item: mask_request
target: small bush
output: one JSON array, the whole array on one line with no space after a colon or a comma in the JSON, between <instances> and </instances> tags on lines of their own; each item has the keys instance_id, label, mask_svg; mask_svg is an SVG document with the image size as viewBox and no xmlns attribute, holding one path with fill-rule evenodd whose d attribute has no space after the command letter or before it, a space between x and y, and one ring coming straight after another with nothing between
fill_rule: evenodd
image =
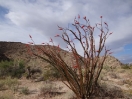
<instances>
[{"instance_id":1,"label":"small bush","mask_svg":"<svg viewBox=\"0 0 132 99\"><path fill-rule=\"evenodd\" d=\"M1 61L0 64L0 77L3 78L8 76L20 78L25 71L25 65L23 61L22 61L15 63L15 61Z\"/></svg>"},{"instance_id":2,"label":"small bush","mask_svg":"<svg viewBox=\"0 0 132 99\"><path fill-rule=\"evenodd\" d=\"M54 86L50 83L47 83L49 84L45 84L42 88L41 86L40 91L43 95L44 94L51 92L57 88L53 87Z\"/></svg>"},{"instance_id":3,"label":"small bush","mask_svg":"<svg viewBox=\"0 0 132 99\"><path fill-rule=\"evenodd\" d=\"M110 67L106 65L107 66L103 66L103 70L104 69L107 71L111 70L110 69Z\"/></svg>"},{"instance_id":4,"label":"small bush","mask_svg":"<svg viewBox=\"0 0 132 99\"><path fill-rule=\"evenodd\" d=\"M109 72L108 75L112 78L116 79L120 79L120 78L117 74L113 72Z\"/></svg>"},{"instance_id":5,"label":"small bush","mask_svg":"<svg viewBox=\"0 0 132 99\"><path fill-rule=\"evenodd\" d=\"M101 88L100 86L101 91L100 89L101 93L99 94L103 94L100 96L105 97L111 97L111 99L122 98L124 97L123 91L120 89L122 88L112 85L109 84L104 82L105 83L100 84ZM103 97L102 99L104 99Z\"/></svg>"},{"instance_id":6,"label":"small bush","mask_svg":"<svg viewBox=\"0 0 132 99\"><path fill-rule=\"evenodd\" d=\"M12 79L11 77L7 77L7 78L0 80L0 90L9 89L14 88L14 87L19 85L19 83L17 79Z\"/></svg>"},{"instance_id":7,"label":"small bush","mask_svg":"<svg viewBox=\"0 0 132 99\"><path fill-rule=\"evenodd\" d=\"M123 69L130 69L130 66L127 64L125 64L120 67Z\"/></svg>"},{"instance_id":8,"label":"small bush","mask_svg":"<svg viewBox=\"0 0 132 99\"><path fill-rule=\"evenodd\" d=\"M5 80L6 85L10 86L9 87L19 84L18 80L16 78L12 79L11 77L7 77Z\"/></svg>"},{"instance_id":9,"label":"small bush","mask_svg":"<svg viewBox=\"0 0 132 99\"><path fill-rule=\"evenodd\" d=\"M5 83L2 79L0 82L0 91L3 90L5 90L6 89L5 84Z\"/></svg>"},{"instance_id":10,"label":"small bush","mask_svg":"<svg viewBox=\"0 0 132 99\"><path fill-rule=\"evenodd\" d=\"M21 89L21 93L25 95L31 94L30 93L30 89L29 91L28 87L24 87Z\"/></svg>"},{"instance_id":11,"label":"small bush","mask_svg":"<svg viewBox=\"0 0 132 99\"><path fill-rule=\"evenodd\" d=\"M117 73L124 73L126 71L123 69L117 69Z\"/></svg>"},{"instance_id":12,"label":"small bush","mask_svg":"<svg viewBox=\"0 0 132 99\"><path fill-rule=\"evenodd\" d=\"M125 95L126 99L132 99L132 89L128 89L130 90L124 90Z\"/></svg>"},{"instance_id":13,"label":"small bush","mask_svg":"<svg viewBox=\"0 0 132 99\"><path fill-rule=\"evenodd\" d=\"M10 69L11 71L11 66L13 66L13 61L1 61L0 64L0 76L2 76L2 77L6 75L9 75Z\"/></svg>"},{"instance_id":14,"label":"small bush","mask_svg":"<svg viewBox=\"0 0 132 99\"><path fill-rule=\"evenodd\" d=\"M124 83L129 85L132 86L132 81L128 80L124 80Z\"/></svg>"},{"instance_id":15,"label":"small bush","mask_svg":"<svg viewBox=\"0 0 132 99\"><path fill-rule=\"evenodd\" d=\"M57 79L61 78L61 76L59 72L58 73L57 69L54 69L56 68L50 65L48 65L46 70L45 70L43 74L44 80L46 80L51 79L49 80L53 79Z\"/></svg>"},{"instance_id":16,"label":"small bush","mask_svg":"<svg viewBox=\"0 0 132 99\"><path fill-rule=\"evenodd\" d=\"M43 94L50 92L51 92L52 87L50 86L44 86L40 88L40 92Z\"/></svg>"},{"instance_id":17,"label":"small bush","mask_svg":"<svg viewBox=\"0 0 132 99\"><path fill-rule=\"evenodd\" d=\"M46 97L46 99L48 99L50 97L51 98L51 97L54 97L63 94L63 92L60 92L58 91L59 90L59 88L57 88L55 85L53 85L54 84L49 82L49 83L46 83L44 84L45 85L40 88L40 92L42 96ZM61 90L61 89L60 90Z\"/></svg>"}]
</instances>

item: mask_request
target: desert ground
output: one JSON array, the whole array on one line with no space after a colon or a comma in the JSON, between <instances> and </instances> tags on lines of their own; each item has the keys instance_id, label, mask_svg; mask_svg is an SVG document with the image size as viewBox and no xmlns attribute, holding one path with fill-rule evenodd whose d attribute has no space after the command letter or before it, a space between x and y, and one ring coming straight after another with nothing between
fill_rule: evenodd
<instances>
[{"instance_id":1,"label":"desert ground","mask_svg":"<svg viewBox=\"0 0 132 99\"><path fill-rule=\"evenodd\" d=\"M1 89L0 94L0 99L76 99L74 93L65 85L59 80L54 80L38 81L38 82L33 79L26 79L25 77L21 77L23 78L17 79L17 83L16 84L14 80L14 84L10 82L12 78L8 78L7 82L10 83L8 87L5 86L5 89L0 88ZM132 99L132 69L120 68L111 69L110 67L104 67L100 76L99 83L102 88L109 94L107 97L107 95L102 98L101 97L97 97L94 99Z\"/></svg>"}]
</instances>

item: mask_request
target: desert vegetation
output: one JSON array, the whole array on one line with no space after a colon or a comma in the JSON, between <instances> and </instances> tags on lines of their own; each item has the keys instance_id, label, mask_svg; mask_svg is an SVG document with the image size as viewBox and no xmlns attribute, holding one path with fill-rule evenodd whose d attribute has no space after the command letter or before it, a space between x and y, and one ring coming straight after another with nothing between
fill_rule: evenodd
<instances>
[{"instance_id":1,"label":"desert vegetation","mask_svg":"<svg viewBox=\"0 0 132 99\"><path fill-rule=\"evenodd\" d=\"M55 37L58 37L62 39L67 45L68 51L71 52L72 60L71 59L72 64L70 64L70 65L66 63L60 53L60 46L56 47L57 48L51 49L52 48L48 45L51 43L54 47L55 46L52 37L50 40L48 44L45 44L49 47L47 49L43 47L33 46L34 48L29 49L30 46L28 46L29 55L30 54L32 54L44 60L49 63L56 68L63 78L65 78L61 81L74 92L77 98L84 99L89 99L97 93L98 83L98 79L103 68L103 65L107 55L112 54L109 49L106 48L105 43L107 39L112 33L113 32L109 32L108 25L107 23L102 21L102 16L100 16L101 22L96 24L96 26L92 26L91 27L90 22L86 17L83 17L83 21L84 20L86 24L81 23L79 22L80 18L80 15L77 16L79 17L74 19L74 23L72 25L75 29L77 31L74 31L69 28L65 28L58 26L59 30L60 30L63 32L60 36L58 33ZM99 31L99 43L97 48L95 41L94 32L94 31L96 27ZM76 42L78 42L82 48L83 50L83 57L79 55L78 51L76 48ZM34 40L33 40L31 35L29 35L32 41L30 44L35 44ZM100 55L104 49L104 54L101 58ZM67 83L64 82L67 81ZM105 30L104 28L105 26Z\"/></svg>"},{"instance_id":2,"label":"desert vegetation","mask_svg":"<svg viewBox=\"0 0 132 99\"><path fill-rule=\"evenodd\" d=\"M80 23L80 14L74 20L72 31L70 28L65 28L58 26L58 28L63 34L56 34L55 37L61 38L67 45L67 50L63 50L60 45L54 45L53 39L51 37L49 43L43 43L43 45L36 45L31 35L30 36L32 42L28 42L31 44L25 44L21 46L20 43L15 45L19 45L20 49L14 51L15 43L12 43L14 48L8 48L11 49L3 56L7 57L8 55L14 58L3 58L8 60L0 61L0 99L110 99L108 98L116 99L120 98L121 99L125 98L130 99L132 98L132 66L128 64L124 64L120 63L117 59L111 56L112 52L105 46L106 39L113 33L109 31L107 22L103 22L102 15L100 18L101 22L96 24L93 26L90 25L90 21L85 17L82 18L86 24ZM78 49L77 51L76 43L79 43L82 48L83 55L79 54ZM99 43L96 43L95 36L99 36ZM99 34L95 33L95 29L99 30ZM16 56L14 55L16 51ZM4 51L6 50L4 47Z\"/></svg>"}]
</instances>

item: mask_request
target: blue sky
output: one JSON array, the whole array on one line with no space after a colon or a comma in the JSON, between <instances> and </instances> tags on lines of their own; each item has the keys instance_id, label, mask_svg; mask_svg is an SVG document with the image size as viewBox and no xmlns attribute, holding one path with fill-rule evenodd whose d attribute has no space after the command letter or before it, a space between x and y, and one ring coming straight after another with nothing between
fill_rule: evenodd
<instances>
[{"instance_id":1,"label":"blue sky","mask_svg":"<svg viewBox=\"0 0 132 99\"><path fill-rule=\"evenodd\" d=\"M132 62L132 0L0 0L0 41L8 41L21 42L26 43L30 41L29 34L32 35L32 36L37 44L41 44L43 42L48 42L50 38L59 33L57 26L58 25L63 27L67 27L67 25L72 23L74 18L75 18L79 13L82 19L83 16L87 16L93 26L96 23L100 22L100 18L101 14L103 17L103 21L107 22L109 26L110 32L114 32L108 40L107 39L106 46L112 49L113 55L114 56L124 63L128 63ZM54 39L54 41L57 45L59 43L63 48L65 47L63 43L60 39ZM80 47L78 45L78 50L81 51ZM99 38L94 38L97 39Z\"/></svg>"}]
</instances>

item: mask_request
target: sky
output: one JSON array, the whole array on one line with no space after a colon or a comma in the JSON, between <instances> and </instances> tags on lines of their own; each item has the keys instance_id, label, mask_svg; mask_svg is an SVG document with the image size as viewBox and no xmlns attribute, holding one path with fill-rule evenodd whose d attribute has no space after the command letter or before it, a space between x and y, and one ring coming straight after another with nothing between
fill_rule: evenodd
<instances>
[{"instance_id":1,"label":"sky","mask_svg":"<svg viewBox=\"0 0 132 99\"><path fill-rule=\"evenodd\" d=\"M103 21L107 22L108 23L110 32L114 33L107 39L106 46L111 49L112 49L113 54L112 55L124 63L132 63L132 0L0 0L0 41L9 41L26 43L31 41L29 37L29 33L32 36L36 44L40 44L44 42L49 42L49 39L52 38L56 44L60 44L61 47L64 48L66 47L61 40L62 39L57 39L53 37L57 34L60 33L57 26L58 25L62 27L67 27L74 22L74 18L79 14L82 19L85 15L90 21L91 25L95 26L95 23L99 23L100 21L100 16L103 16ZM77 44L78 48L78 50L81 51L80 47ZM99 38L95 38L95 40L97 39Z\"/></svg>"}]
</instances>

